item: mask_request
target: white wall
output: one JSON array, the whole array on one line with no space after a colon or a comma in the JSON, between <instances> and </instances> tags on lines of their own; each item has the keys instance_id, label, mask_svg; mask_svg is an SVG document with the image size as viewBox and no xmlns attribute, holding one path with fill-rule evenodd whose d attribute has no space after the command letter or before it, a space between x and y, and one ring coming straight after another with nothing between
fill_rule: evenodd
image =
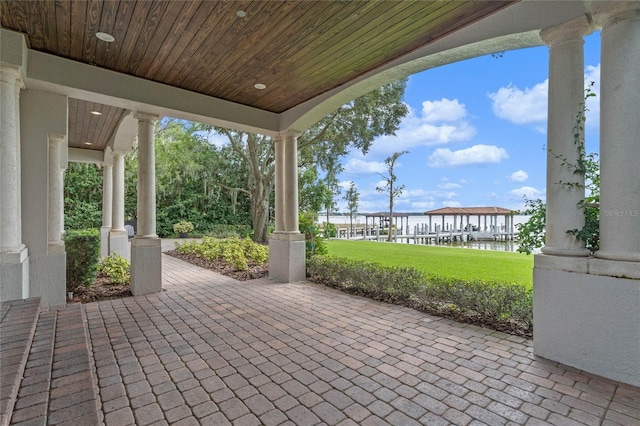
<instances>
[{"instance_id":1,"label":"white wall","mask_svg":"<svg viewBox=\"0 0 640 426\"><path fill-rule=\"evenodd\" d=\"M48 254L48 194L49 134L67 135L67 96L32 90L22 90L20 97L20 103L22 202L22 224L23 242L29 250L30 297L41 297L41 301L44 306L52 306L66 304L66 257L64 253ZM61 150L67 151L66 138Z\"/></svg>"},{"instance_id":2,"label":"white wall","mask_svg":"<svg viewBox=\"0 0 640 426\"><path fill-rule=\"evenodd\" d=\"M583 273L549 269L544 269L536 265L534 272L534 354L606 377L640 387L640 280L602 276ZM543 255L538 255L536 261Z\"/></svg>"}]
</instances>

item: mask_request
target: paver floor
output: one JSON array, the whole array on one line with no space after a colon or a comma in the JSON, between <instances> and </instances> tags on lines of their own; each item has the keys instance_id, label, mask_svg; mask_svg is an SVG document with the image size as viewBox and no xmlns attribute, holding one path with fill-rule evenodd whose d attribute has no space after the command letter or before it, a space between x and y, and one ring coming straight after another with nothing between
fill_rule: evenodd
<instances>
[{"instance_id":1,"label":"paver floor","mask_svg":"<svg viewBox=\"0 0 640 426\"><path fill-rule=\"evenodd\" d=\"M439 318L402 307L380 303L309 283L279 284L268 279L240 282L163 255L163 293L87 304L85 308L98 381L102 418L106 425L150 424L203 425L227 424L242 425L352 425L473 424L640 425L640 389L601 378L533 356L531 341Z\"/></svg>"}]
</instances>

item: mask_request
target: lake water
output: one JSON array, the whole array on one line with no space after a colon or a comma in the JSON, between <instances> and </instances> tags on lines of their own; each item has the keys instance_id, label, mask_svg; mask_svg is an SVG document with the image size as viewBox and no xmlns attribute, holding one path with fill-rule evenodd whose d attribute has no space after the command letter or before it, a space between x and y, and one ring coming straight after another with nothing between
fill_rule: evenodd
<instances>
[{"instance_id":1,"label":"lake water","mask_svg":"<svg viewBox=\"0 0 640 426\"><path fill-rule=\"evenodd\" d=\"M442 244L440 246L446 246L464 248L485 250L508 251L513 252L517 251L517 242L507 241L495 242L497 241L472 241L468 242L457 242ZM408 223L409 234L412 234L415 226L429 226L429 217L422 215L411 215L407 218L404 218L404 224ZM331 224L347 226L351 223L348 216L337 215L328 216ZM353 218L353 226L363 227L365 224L365 215L359 215ZM444 216L444 229L452 228L454 224L453 216ZM514 225L526 222L530 216L520 215L514 215ZM441 216L434 216L432 219L432 227L438 225L443 226L443 220ZM497 225L502 228L504 224L505 217L497 216ZM471 216L470 221L471 225L478 226L478 218ZM321 224L326 221L326 216L320 216L318 219ZM485 224L483 217L479 224L482 229ZM380 218L373 218L374 223L378 223ZM373 219L369 217L368 224L371 225ZM490 226L490 220L487 216L487 226ZM460 227L459 216L457 226ZM398 225L400 225L400 218L398 218ZM464 224L466 224L466 218L464 218ZM429 245L435 245L432 241Z\"/></svg>"}]
</instances>

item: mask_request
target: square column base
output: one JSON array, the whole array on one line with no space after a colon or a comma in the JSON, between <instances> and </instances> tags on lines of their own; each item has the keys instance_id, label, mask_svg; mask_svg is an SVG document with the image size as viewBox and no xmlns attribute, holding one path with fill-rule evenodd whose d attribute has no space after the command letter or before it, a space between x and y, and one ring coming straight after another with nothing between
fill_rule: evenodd
<instances>
[{"instance_id":1,"label":"square column base","mask_svg":"<svg viewBox=\"0 0 640 426\"><path fill-rule=\"evenodd\" d=\"M534 271L534 354L564 364L595 374L636 386L640 386L640 325L640 280L595 275L583 272L571 272L537 259ZM562 262L559 258L554 263Z\"/></svg>"},{"instance_id":2,"label":"square column base","mask_svg":"<svg viewBox=\"0 0 640 426\"><path fill-rule=\"evenodd\" d=\"M110 227L102 226L100 229L100 242L101 240L100 257L101 259L109 256L109 252L110 232L111 228Z\"/></svg>"},{"instance_id":3,"label":"square column base","mask_svg":"<svg viewBox=\"0 0 640 426\"><path fill-rule=\"evenodd\" d=\"M127 260L131 261L131 256L129 243L129 239L126 231L122 230L111 230L109 234L109 254L115 253Z\"/></svg>"},{"instance_id":4,"label":"square column base","mask_svg":"<svg viewBox=\"0 0 640 426\"><path fill-rule=\"evenodd\" d=\"M0 301L5 301L23 299L29 298L29 264L28 249L24 246L22 249L14 252L7 252L0 254Z\"/></svg>"},{"instance_id":5,"label":"square column base","mask_svg":"<svg viewBox=\"0 0 640 426\"><path fill-rule=\"evenodd\" d=\"M304 234L274 234L270 234L269 245L269 277L279 282L289 283L302 281L306 280L306 268L305 245Z\"/></svg>"},{"instance_id":6,"label":"square column base","mask_svg":"<svg viewBox=\"0 0 640 426\"><path fill-rule=\"evenodd\" d=\"M152 293L162 292L162 265L161 240L158 238L135 238L131 240L131 291L134 296Z\"/></svg>"}]
</instances>

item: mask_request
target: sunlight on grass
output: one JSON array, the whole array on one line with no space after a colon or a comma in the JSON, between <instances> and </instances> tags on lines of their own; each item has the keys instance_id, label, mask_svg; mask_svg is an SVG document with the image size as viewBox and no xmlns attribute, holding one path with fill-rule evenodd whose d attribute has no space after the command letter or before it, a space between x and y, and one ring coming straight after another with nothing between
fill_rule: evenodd
<instances>
[{"instance_id":1,"label":"sunlight on grass","mask_svg":"<svg viewBox=\"0 0 640 426\"><path fill-rule=\"evenodd\" d=\"M332 240L327 242L328 254L332 256L369 261L389 266L399 266L412 267L431 274L462 279L476 279L486 281L494 281L518 283L531 288L533 279L533 256L517 253L446 247L448 246L430 246L363 241Z\"/></svg>"}]
</instances>

